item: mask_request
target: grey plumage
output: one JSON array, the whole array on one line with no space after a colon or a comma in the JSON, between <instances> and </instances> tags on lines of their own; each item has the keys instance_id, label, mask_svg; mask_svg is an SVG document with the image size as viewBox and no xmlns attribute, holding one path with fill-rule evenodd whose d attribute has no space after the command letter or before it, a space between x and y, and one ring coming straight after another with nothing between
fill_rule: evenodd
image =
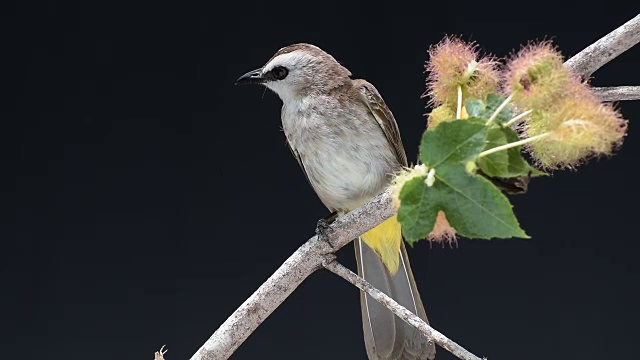
<instances>
[{"instance_id":1,"label":"grey plumage","mask_svg":"<svg viewBox=\"0 0 640 360\"><path fill-rule=\"evenodd\" d=\"M310 184L326 207L341 214L359 207L386 188L394 173L408 164L395 118L375 87L365 80L350 78L351 72L318 47L308 44L296 44L280 49L261 69L248 73L240 78L238 82L261 83L279 95L283 102L281 115L283 128L289 146ZM363 327L366 350L370 360L434 359L435 354L434 344L383 306L361 293ZM415 283L404 244L400 247L400 264L398 272L392 276L376 253L358 238L355 245L359 275L426 321L427 317Z\"/></svg>"}]
</instances>

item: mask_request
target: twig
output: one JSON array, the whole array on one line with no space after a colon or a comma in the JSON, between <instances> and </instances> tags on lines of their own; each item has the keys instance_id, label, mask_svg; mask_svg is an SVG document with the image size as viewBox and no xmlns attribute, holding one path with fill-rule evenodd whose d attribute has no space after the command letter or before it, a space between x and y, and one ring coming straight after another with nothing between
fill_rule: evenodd
<instances>
[{"instance_id":1,"label":"twig","mask_svg":"<svg viewBox=\"0 0 640 360\"><path fill-rule=\"evenodd\" d=\"M155 352L154 356L154 360L165 360L164 355L166 352L167 354L168 349L165 349L165 346L167 345L163 345L160 350Z\"/></svg>"},{"instance_id":2,"label":"twig","mask_svg":"<svg viewBox=\"0 0 640 360\"><path fill-rule=\"evenodd\" d=\"M583 50L565 62L566 66L584 79L588 79L595 71L627 50L640 42L640 14L633 18L618 28L614 30Z\"/></svg>"},{"instance_id":3,"label":"twig","mask_svg":"<svg viewBox=\"0 0 640 360\"><path fill-rule=\"evenodd\" d=\"M640 86L618 86L616 87L593 87L593 89L601 100L606 101L615 101L636 100L640 100Z\"/></svg>"},{"instance_id":4,"label":"twig","mask_svg":"<svg viewBox=\"0 0 640 360\"><path fill-rule=\"evenodd\" d=\"M318 269L322 268L322 263L326 256L336 251L360 235L392 216L396 210L391 204L390 191L388 190L374 198L363 206L337 219L325 230L326 240L315 236L310 239L291 255L270 278L255 291L214 333L191 358L191 360L216 360L227 359L246 339L299 285L305 278Z\"/></svg>"},{"instance_id":5,"label":"twig","mask_svg":"<svg viewBox=\"0 0 640 360\"><path fill-rule=\"evenodd\" d=\"M420 318L388 296L374 287L364 279L357 275L347 268L335 261L328 261L322 264L327 269L349 282L368 294L374 299L382 304L407 323L417 329L424 335L460 359L467 360L482 360L441 333L434 329Z\"/></svg>"}]
</instances>

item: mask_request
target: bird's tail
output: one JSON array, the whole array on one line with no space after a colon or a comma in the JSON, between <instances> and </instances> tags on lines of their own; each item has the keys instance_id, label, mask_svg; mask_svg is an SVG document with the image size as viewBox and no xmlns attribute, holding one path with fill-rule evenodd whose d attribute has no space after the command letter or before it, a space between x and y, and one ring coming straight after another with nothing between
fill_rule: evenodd
<instances>
[{"instance_id":1,"label":"bird's tail","mask_svg":"<svg viewBox=\"0 0 640 360\"><path fill-rule=\"evenodd\" d=\"M393 276L398 271L400 258L399 257L399 251L402 241L401 225L397 219L397 215L392 216L377 226L362 234L361 239L372 249L378 254L384 264Z\"/></svg>"},{"instance_id":2,"label":"bird's tail","mask_svg":"<svg viewBox=\"0 0 640 360\"><path fill-rule=\"evenodd\" d=\"M435 359L435 347L433 343L412 327L397 317L389 310L365 293L361 291L361 305L364 335L366 349L369 359L376 360L398 359L402 360ZM410 266L406 250L400 232L399 239L396 271L393 275L376 251L366 244L371 241L370 237L366 243L361 237L354 242L355 246L358 274L375 287L388 295L428 323L425 309L420 297Z\"/></svg>"}]
</instances>

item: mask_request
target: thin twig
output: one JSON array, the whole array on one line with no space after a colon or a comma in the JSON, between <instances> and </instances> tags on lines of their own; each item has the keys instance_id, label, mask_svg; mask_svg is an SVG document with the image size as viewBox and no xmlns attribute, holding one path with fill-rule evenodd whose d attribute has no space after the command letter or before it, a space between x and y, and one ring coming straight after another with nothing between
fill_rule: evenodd
<instances>
[{"instance_id":1,"label":"thin twig","mask_svg":"<svg viewBox=\"0 0 640 360\"><path fill-rule=\"evenodd\" d=\"M594 87L592 88L596 93L601 100L609 102L614 101L640 100L640 86L618 86L616 87Z\"/></svg>"},{"instance_id":2,"label":"thin twig","mask_svg":"<svg viewBox=\"0 0 640 360\"><path fill-rule=\"evenodd\" d=\"M154 360L165 360L164 355L166 352L167 354L168 349L165 349L165 346L167 345L163 345L160 350L155 352L154 356Z\"/></svg>"},{"instance_id":3,"label":"thin twig","mask_svg":"<svg viewBox=\"0 0 640 360\"><path fill-rule=\"evenodd\" d=\"M424 335L460 359L467 360L482 360L441 333L434 329L419 317L373 286L365 280L347 268L335 261L323 262L324 267L357 287L368 294L374 299L386 307L407 323L417 329Z\"/></svg>"},{"instance_id":4,"label":"thin twig","mask_svg":"<svg viewBox=\"0 0 640 360\"><path fill-rule=\"evenodd\" d=\"M297 250L225 321L191 358L191 360L218 360L227 359L246 339L299 285L305 278L318 269L322 268L322 263L327 255L336 251L360 235L392 216L396 210L391 203L390 189L374 198L363 206L337 219L325 230L323 240L316 235L310 239Z\"/></svg>"},{"instance_id":5,"label":"thin twig","mask_svg":"<svg viewBox=\"0 0 640 360\"><path fill-rule=\"evenodd\" d=\"M584 79L588 79L595 71L638 43L640 42L640 15L636 15L635 17L603 37L574 56L565 62L566 66Z\"/></svg>"}]
</instances>

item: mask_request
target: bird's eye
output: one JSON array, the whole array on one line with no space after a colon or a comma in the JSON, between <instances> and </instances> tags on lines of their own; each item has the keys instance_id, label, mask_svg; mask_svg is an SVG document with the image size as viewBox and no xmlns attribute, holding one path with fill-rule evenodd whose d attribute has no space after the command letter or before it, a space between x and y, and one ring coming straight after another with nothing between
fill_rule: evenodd
<instances>
[{"instance_id":1,"label":"bird's eye","mask_svg":"<svg viewBox=\"0 0 640 360\"><path fill-rule=\"evenodd\" d=\"M278 80L282 80L283 79L288 75L288 69L282 66L275 66L271 71L271 73L274 79Z\"/></svg>"}]
</instances>

